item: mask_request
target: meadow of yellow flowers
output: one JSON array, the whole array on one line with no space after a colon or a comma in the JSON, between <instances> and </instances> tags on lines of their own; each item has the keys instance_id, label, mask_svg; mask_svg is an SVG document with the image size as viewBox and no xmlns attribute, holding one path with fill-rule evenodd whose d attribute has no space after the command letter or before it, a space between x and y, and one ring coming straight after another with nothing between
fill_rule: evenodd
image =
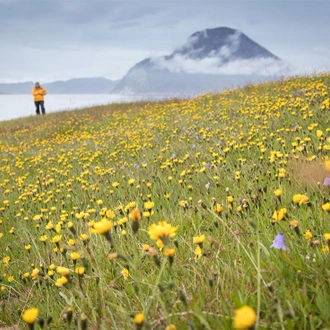
<instances>
[{"instance_id":1,"label":"meadow of yellow flowers","mask_svg":"<svg viewBox=\"0 0 330 330\"><path fill-rule=\"evenodd\" d=\"M21 329L248 329L330 329L330 290L329 250L330 240L330 128L329 121L330 99L330 74L324 74L314 77L300 77L202 96L188 100L176 100L151 103L118 104L0 123L0 327L15 327Z\"/></svg>"}]
</instances>

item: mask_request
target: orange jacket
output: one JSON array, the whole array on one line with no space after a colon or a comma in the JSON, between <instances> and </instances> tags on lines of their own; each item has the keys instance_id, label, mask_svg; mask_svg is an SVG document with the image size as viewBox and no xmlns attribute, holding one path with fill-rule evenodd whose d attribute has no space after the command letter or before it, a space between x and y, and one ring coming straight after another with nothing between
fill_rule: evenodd
<instances>
[{"instance_id":1,"label":"orange jacket","mask_svg":"<svg viewBox=\"0 0 330 330\"><path fill-rule=\"evenodd\" d=\"M44 95L48 94L47 93L47 92L44 88L40 86L40 88L34 88L32 92L32 94L34 97L34 101L43 101L44 99Z\"/></svg>"}]
</instances>

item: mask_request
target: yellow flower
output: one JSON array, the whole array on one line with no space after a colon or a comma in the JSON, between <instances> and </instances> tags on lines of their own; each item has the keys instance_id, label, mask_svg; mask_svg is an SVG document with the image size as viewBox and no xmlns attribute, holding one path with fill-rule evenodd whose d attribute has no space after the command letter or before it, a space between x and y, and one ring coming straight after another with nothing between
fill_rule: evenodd
<instances>
[{"instance_id":1,"label":"yellow flower","mask_svg":"<svg viewBox=\"0 0 330 330\"><path fill-rule=\"evenodd\" d=\"M81 255L80 254L76 252L72 252L70 255L71 259L75 261L75 260L79 259Z\"/></svg>"},{"instance_id":2,"label":"yellow flower","mask_svg":"<svg viewBox=\"0 0 330 330\"><path fill-rule=\"evenodd\" d=\"M62 236L63 235L56 235L56 236L52 238L52 243L57 243L61 240Z\"/></svg>"},{"instance_id":3,"label":"yellow flower","mask_svg":"<svg viewBox=\"0 0 330 330\"><path fill-rule=\"evenodd\" d=\"M88 240L88 235L86 234L81 234L79 237L81 241L85 241Z\"/></svg>"},{"instance_id":4,"label":"yellow flower","mask_svg":"<svg viewBox=\"0 0 330 330\"><path fill-rule=\"evenodd\" d=\"M236 310L234 318L234 322L233 327L236 329L243 329L241 330L247 329L253 326L256 320L256 313L251 307L247 306L243 306Z\"/></svg>"},{"instance_id":5,"label":"yellow flower","mask_svg":"<svg viewBox=\"0 0 330 330\"><path fill-rule=\"evenodd\" d=\"M54 270L48 270L47 275L48 273L48 276L52 277L54 274L55 273Z\"/></svg>"},{"instance_id":6,"label":"yellow flower","mask_svg":"<svg viewBox=\"0 0 330 330\"><path fill-rule=\"evenodd\" d=\"M69 275L70 274L70 270L68 268L60 266L59 265L56 269L56 270L60 275L65 276Z\"/></svg>"},{"instance_id":7,"label":"yellow flower","mask_svg":"<svg viewBox=\"0 0 330 330\"><path fill-rule=\"evenodd\" d=\"M180 200L182 201L179 201L179 205L184 208L187 208L188 206L188 201L184 200Z\"/></svg>"},{"instance_id":8,"label":"yellow flower","mask_svg":"<svg viewBox=\"0 0 330 330\"><path fill-rule=\"evenodd\" d=\"M129 272L127 268L124 268L121 272L122 276L123 274L124 279L127 279L129 276Z\"/></svg>"},{"instance_id":9,"label":"yellow flower","mask_svg":"<svg viewBox=\"0 0 330 330\"><path fill-rule=\"evenodd\" d=\"M153 216L154 212L152 210L151 212L147 211L145 213L144 211L142 215L144 216L142 217L150 218L152 214Z\"/></svg>"},{"instance_id":10,"label":"yellow flower","mask_svg":"<svg viewBox=\"0 0 330 330\"><path fill-rule=\"evenodd\" d=\"M154 206L154 202L149 201L144 203L144 208L148 210L151 210Z\"/></svg>"},{"instance_id":11,"label":"yellow flower","mask_svg":"<svg viewBox=\"0 0 330 330\"><path fill-rule=\"evenodd\" d=\"M83 267L76 267L75 272L79 275L83 275L85 272L85 268Z\"/></svg>"},{"instance_id":12,"label":"yellow flower","mask_svg":"<svg viewBox=\"0 0 330 330\"><path fill-rule=\"evenodd\" d=\"M175 325L173 324L168 325L165 329L166 330L176 330L177 329Z\"/></svg>"},{"instance_id":13,"label":"yellow flower","mask_svg":"<svg viewBox=\"0 0 330 330\"><path fill-rule=\"evenodd\" d=\"M156 242L157 247L161 250L160 251L164 248L164 244L162 240L160 239L159 238Z\"/></svg>"},{"instance_id":14,"label":"yellow flower","mask_svg":"<svg viewBox=\"0 0 330 330\"><path fill-rule=\"evenodd\" d=\"M64 276L60 277L62 278L57 279L55 284L58 288L59 287L65 286L65 285L68 281L68 279Z\"/></svg>"},{"instance_id":15,"label":"yellow flower","mask_svg":"<svg viewBox=\"0 0 330 330\"><path fill-rule=\"evenodd\" d=\"M193 243L198 244L203 243L205 239L205 235L204 234L200 236L193 237Z\"/></svg>"},{"instance_id":16,"label":"yellow flower","mask_svg":"<svg viewBox=\"0 0 330 330\"><path fill-rule=\"evenodd\" d=\"M104 217L101 221L97 222L94 223L93 227L90 228L90 232L96 234L104 234L102 235L109 233L109 232L112 227L113 223L105 218Z\"/></svg>"},{"instance_id":17,"label":"yellow flower","mask_svg":"<svg viewBox=\"0 0 330 330\"><path fill-rule=\"evenodd\" d=\"M144 244L142 248L142 251L148 251L150 249L150 245L148 244Z\"/></svg>"},{"instance_id":18,"label":"yellow flower","mask_svg":"<svg viewBox=\"0 0 330 330\"><path fill-rule=\"evenodd\" d=\"M128 180L128 184L131 185L133 185L135 181L135 180L136 179L132 178Z\"/></svg>"},{"instance_id":19,"label":"yellow flower","mask_svg":"<svg viewBox=\"0 0 330 330\"><path fill-rule=\"evenodd\" d=\"M276 197L280 197L282 193L283 192L279 189L274 190L274 193Z\"/></svg>"},{"instance_id":20,"label":"yellow flower","mask_svg":"<svg viewBox=\"0 0 330 330\"><path fill-rule=\"evenodd\" d=\"M330 160L326 160L328 161L325 161L324 166L327 171L330 171Z\"/></svg>"},{"instance_id":21,"label":"yellow flower","mask_svg":"<svg viewBox=\"0 0 330 330\"><path fill-rule=\"evenodd\" d=\"M274 220L274 222L277 222L283 219L285 216L287 212L286 208L282 208L279 210L275 210L272 217Z\"/></svg>"},{"instance_id":22,"label":"yellow flower","mask_svg":"<svg viewBox=\"0 0 330 330\"><path fill-rule=\"evenodd\" d=\"M317 137L319 137L319 138L323 136L323 131L319 130L317 130L316 133Z\"/></svg>"},{"instance_id":23,"label":"yellow flower","mask_svg":"<svg viewBox=\"0 0 330 330\"><path fill-rule=\"evenodd\" d=\"M32 270L31 277L33 280L37 279L40 272L41 271L37 268L35 268Z\"/></svg>"},{"instance_id":24,"label":"yellow flower","mask_svg":"<svg viewBox=\"0 0 330 330\"><path fill-rule=\"evenodd\" d=\"M221 213L223 209L222 205L217 203L214 207L214 211L219 214Z\"/></svg>"},{"instance_id":25,"label":"yellow flower","mask_svg":"<svg viewBox=\"0 0 330 330\"><path fill-rule=\"evenodd\" d=\"M324 239L328 242L330 241L330 233L325 233L324 235Z\"/></svg>"},{"instance_id":26,"label":"yellow flower","mask_svg":"<svg viewBox=\"0 0 330 330\"><path fill-rule=\"evenodd\" d=\"M291 223L290 224L292 228L294 228L298 227L298 223L299 224L297 220L293 220L289 222Z\"/></svg>"},{"instance_id":27,"label":"yellow flower","mask_svg":"<svg viewBox=\"0 0 330 330\"><path fill-rule=\"evenodd\" d=\"M98 200L95 202L99 205L103 205L103 201L102 200Z\"/></svg>"},{"instance_id":28,"label":"yellow flower","mask_svg":"<svg viewBox=\"0 0 330 330\"><path fill-rule=\"evenodd\" d=\"M170 257L174 257L176 252L175 253L175 249L171 248L167 248L164 252L165 256Z\"/></svg>"},{"instance_id":29,"label":"yellow flower","mask_svg":"<svg viewBox=\"0 0 330 330\"><path fill-rule=\"evenodd\" d=\"M129 215L129 218L133 221L137 222L141 220L141 212L136 208L134 208Z\"/></svg>"},{"instance_id":30,"label":"yellow flower","mask_svg":"<svg viewBox=\"0 0 330 330\"><path fill-rule=\"evenodd\" d=\"M322 209L325 211L330 212L330 203L329 202L327 203L322 205Z\"/></svg>"},{"instance_id":31,"label":"yellow flower","mask_svg":"<svg viewBox=\"0 0 330 330\"><path fill-rule=\"evenodd\" d=\"M322 253L325 253L329 251L330 250L329 246L325 246L327 247L323 247L321 250Z\"/></svg>"},{"instance_id":32,"label":"yellow flower","mask_svg":"<svg viewBox=\"0 0 330 330\"><path fill-rule=\"evenodd\" d=\"M30 308L26 310L25 310L22 315L22 318L26 323L30 324L34 324L38 316L38 309L36 308Z\"/></svg>"},{"instance_id":33,"label":"yellow flower","mask_svg":"<svg viewBox=\"0 0 330 330\"><path fill-rule=\"evenodd\" d=\"M68 242L69 247L70 246L74 246L76 243L74 239L69 239Z\"/></svg>"},{"instance_id":34,"label":"yellow flower","mask_svg":"<svg viewBox=\"0 0 330 330\"><path fill-rule=\"evenodd\" d=\"M195 249L195 259L200 259L203 255L203 251L199 245L197 245L197 247Z\"/></svg>"},{"instance_id":35,"label":"yellow flower","mask_svg":"<svg viewBox=\"0 0 330 330\"><path fill-rule=\"evenodd\" d=\"M308 241L310 241L313 236L310 230L308 229L307 229L304 235L305 239Z\"/></svg>"},{"instance_id":36,"label":"yellow flower","mask_svg":"<svg viewBox=\"0 0 330 330\"><path fill-rule=\"evenodd\" d=\"M53 223L51 222L53 221L49 221L47 225L44 227L48 230L52 230L54 227Z\"/></svg>"},{"instance_id":37,"label":"yellow flower","mask_svg":"<svg viewBox=\"0 0 330 330\"><path fill-rule=\"evenodd\" d=\"M293 202L296 204L302 205L303 204L307 204L309 202L309 198L305 195L299 194L295 194L293 197Z\"/></svg>"},{"instance_id":38,"label":"yellow flower","mask_svg":"<svg viewBox=\"0 0 330 330\"><path fill-rule=\"evenodd\" d=\"M145 318L143 313L137 313L134 317L134 322L138 325L142 325L144 321Z\"/></svg>"},{"instance_id":39,"label":"yellow flower","mask_svg":"<svg viewBox=\"0 0 330 330\"><path fill-rule=\"evenodd\" d=\"M232 196L228 196L227 199L228 203L233 203L234 199L234 197Z\"/></svg>"},{"instance_id":40,"label":"yellow flower","mask_svg":"<svg viewBox=\"0 0 330 330\"><path fill-rule=\"evenodd\" d=\"M110 219L113 219L115 217L115 213L111 210L107 210L106 213L106 217Z\"/></svg>"},{"instance_id":41,"label":"yellow flower","mask_svg":"<svg viewBox=\"0 0 330 330\"><path fill-rule=\"evenodd\" d=\"M153 223L150 227L149 225L148 231L149 237L154 240L162 239L162 240L166 237L173 238L176 234L176 232L178 228L178 226L173 226L168 223L165 221L161 221L157 223Z\"/></svg>"}]
</instances>

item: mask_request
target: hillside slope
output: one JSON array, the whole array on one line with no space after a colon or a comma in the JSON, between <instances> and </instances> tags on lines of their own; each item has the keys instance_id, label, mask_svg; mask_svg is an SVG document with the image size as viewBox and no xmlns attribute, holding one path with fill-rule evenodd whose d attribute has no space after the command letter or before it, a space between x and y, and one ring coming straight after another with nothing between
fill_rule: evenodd
<instances>
[{"instance_id":1,"label":"hillside slope","mask_svg":"<svg viewBox=\"0 0 330 330\"><path fill-rule=\"evenodd\" d=\"M325 329L329 327L328 265L330 233L329 214L330 210L329 179L330 175L329 150L330 74L315 77L303 77L202 96L194 99L106 106L29 118L0 123L0 185L1 189L0 214L0 282L1 327L51 320L48 329L71 329L74 323L86 329L241 329L256 326L260 329Z\"/></svg>"}]
</instances>

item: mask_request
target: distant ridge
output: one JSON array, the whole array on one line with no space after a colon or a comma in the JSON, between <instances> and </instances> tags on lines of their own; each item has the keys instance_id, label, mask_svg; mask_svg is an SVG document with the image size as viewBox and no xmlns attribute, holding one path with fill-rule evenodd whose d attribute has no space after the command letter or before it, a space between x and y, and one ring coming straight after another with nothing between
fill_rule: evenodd
<instances>
[{"instance_id":1,"label":"distant ridge","mask_svg":"<svg viewBox=\"0 0 330 330\"><path fill-rule=\"evenodd\" d=\"M43 84L40 80L41 85L51 94L105 94L110 93L113 89L117 82L101 77L94 77L90 78L76 78L65 81L57 81ZM34 86L34 82L25 82L21 83L9 83L11 84L0 83L0 94L30 94Z\"/></svg>"}]
</instances>

